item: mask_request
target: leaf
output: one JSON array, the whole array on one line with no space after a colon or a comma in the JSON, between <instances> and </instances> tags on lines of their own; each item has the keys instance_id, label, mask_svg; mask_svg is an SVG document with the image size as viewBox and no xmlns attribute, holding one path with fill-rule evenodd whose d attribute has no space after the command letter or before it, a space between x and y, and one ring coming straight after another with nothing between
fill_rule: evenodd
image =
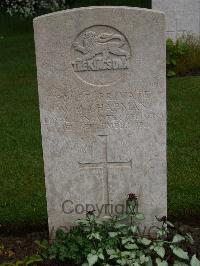
<instances>
[{"instance_id":1,"label":"leaf","mask_svg":"<svg viewBox=\"0 0 200 266\"><path fill-rule=\"evenodd\" d=\"M171 222L168 221L166 222L168 226L169 224L170 227L174 227L174 226Z\"/></svg>"},{"instance_id":2,"label":"leaf","mask_svg":"<svg viewBox=\"0 0 200 266\"><path fill-rule=\"evenodd\" d=\"M132 233L136 233L138 230L137 226L131 226L130 229Z\"/></svg>"},{"instance_id":3,"label":"leaf","mask_svg":"<svg viewBox=\"0 0 200 266\"><path fill-rule=\"evenodd\" d=\"M176 234L173 238L172 243L178 243L185 240L185 238L179 234Z\"/></svg>"},{"instance_id":4,"label":"leaf","mask_svg":"<svg viewBox=\"0 0 200 266\"><path fill-rule=\"evenodd\" d=\"M91 254L88 254L87 258L89 265L90 266L94 265L98 260L98 256L95 254L89 253Z\"/></svg>"},{"instance_id":5,"label":"leaf","mask_svg":"<svg viewBox=\"0 0 200 266\"><path fill-rule=\"evenodd\" d=\"M173 71L169 70L167 74L168 77L172 77L176 76L176 73Z\"/></svg>"},{"instance_id":6,"label":"leaf","mask_svg":"<svg viewBox=\"0 0 200 266\"><path fill-rule=\"evenodd\" d=\"M110 232L108 233L111 238L112 238L116 237L119 233L120 232Z\"/></svg>"},{"instance_id":7,"label":"leaf","mask_svg":"<svg viewBox=\"0 0 200 266\"><path fill-rule=\"evenodd\" d=\"M136 241L131 237L125 237L123 238L122 239L122 243L123 245L127 243L128 242L134 243Z\"/></svg>"},{"instance_id":8,"label":"leaf","mask_svg":"<svg viewBox=\"0 0 200 266\"><path fill-rule=\"evenodd\" d=\"M164 237L166 234L167 233L165 229L161 229L157 231L157 237L159 238L160 237Z\"/></svg>"},{"instance_id":9,"label":"leaf","mask_svg":"<svg viewBox=\"0 0 200 266\"><path fill-rule=\"evenodd\" d=\"M99 232L95 232L97 233L93 233L87 237L90 239L94 239L101 240L101 236L100 236Z\"/></svg>"},{"instance_id":10,"label":"leaf","mask_svg":"<svg viewBox=\"0 0 200 266\"><path fill-rule=\"evenodd\" d=\"M108 221L112 219L112 217L107 215L108 216L104 216L100 219L107 221ZM98 222L98 221L97 220L97 222Z\"/></svg>"},{"instance_id":11,"label":"leaf","mask_svg":"<svg viewBox=\"0 0 200 266\"><path fill-rule=\"evenodd\" d=\"M35 255L28 257L28 260L26 261L26 265L28 265L32 264L36 262L42 262L43 260L40 255Z\"/></svg>"},{"instance_id":12,"label":"leaf","mask_svg":"<svg viewBox=\"0 0 200 266\"><path fill-rule=\"evenodd\" d=\"M140 220L144 220L145 217L144 216L142 213L137 213L135 216L136 219Z\"/></svg>"},{"instance_id":13,"label":"leaf","mask_svg":"<svg viewBox=\"0 0 200 266\"><path fill-rule=\"evenodd\" d=\"M116 251L112 249L106 249L107 254L110 255L116 254Z\"/></svg>"},{"instance_id":14,"label":"leaf","mask_svg":"<svg viewBox=\"0 0 200 266\"><path fill-rule=\"evenodd\" d=\"M190 263L191 265L192 266L200 266L200 262L197 258L196 255L193 255L193 256Z\"/></svg>"},{"instance_id":15,"label":"leaf","mask_svg":"<svg viewBox=\"0 0 200 266\"><path fill-rule=\"evenodd\" d=\"M130 256L133 252L134 251L123 251L122 253L121 251L121 256L124 257Z\"/></svg>"},{"instance_id":16,"label":"leaf","mask_svg":"<svg viewBox=\"0 0 200 266\"><path fill-rule=\"evenodd\" d=\"M153 266L152 260L150 256L148 256L147 259L148 259L145 265L146 266Z\"/></svg>"},{"instance_id":17,"label":"leaf","mask_svg":"<svg viewBox=\"0 0 200 266\"><path fill-rule=\"evenodd\" d=\"M89 225L89 222L85 219L79 219L75 221L76 224L81 225Z\"/></svg>"},{"instance_id":18,"label":"leaf","mask_svg":"<svg viewBox=\"0 0 200 266\"><path fill-rule=\"evenodd\" d=\"M19 259L16 263L16 266L20 265L24 265L24 261L20 260Z\"/></svg>"},{"instance_id":19,"label":"leaf","mask_svg":"<svg viewBox=\"0 0 200 266\"><path fill-rule=\"evenodd\" d=\"M118 229L122 228L127 227L127 225L118 223L114 225L114 228Z\"/></svg>"},{"instance_id":20,"label":"leaf","mask_svg":"<svg viewBox=\"0 0 200 266\"><path fill-rule=\"evenodd\" d=\"M175 66L176 64L176 60L175 59L171 59L171 63Z\"/></svg>"},{"instance_id":21,"label":"leaf","mask_svg":"<svg viewBox=\"0 0 200 266\"><path fill-rule=\"evenodd\" d=\"M127 244L125 247L126 249L131 250L138 249L138 246L135 244Z\"/></svg>"},{"instance_id":22,"label":"leaf","mask_svg":"<svg viewBox=\"0 0 200 266\"><path fill-rule=\"evenodd\" d=\"M98 257L102 260L106 259L105 258L103 254L104 253L100 253L99 255L98 253Z\"/></svg>"},{"instance_id":23,"label":"leaf","mask_svg":"<svg viewBox=\"0 0 200 266\"><path fill-rule=\"evenodd\" d=\"M49 241L45 240L42 241L37 240L33 242L35 243L35 244L41 248L46 249L48 248L48 242Z\"/></svg>"},{"instance_id":24,"label":"leaf","mask_svg":"<svg viewBox=\"0 0 200 266\"><path fill-rule=\"evenodd\" d=\"M124 214L117 216L117 218L118 221L124 220L128 218L128 215L127 214Z\"/></svg>"},{"instance_id":25,"label":"leaf","mask_svg":"<svg viewBox=\"0 0 200 266\"><path fill-rule=\"evenodd\" d=\"M146 260L146 258L144 254L140 256L140 263L143 264Z\"/></svg>"},{"instance_id":26,"label":"leaf","mask_svg":"<svg viewBox=\"0 0 200 266\"><path fill-rule=\"evenodd\" d=\"M157 246L155 248L154 246L154 251L162 258L164 258L165 254L165 249L163 247Z\"/></svg>"},{"instance_id":27,"label":"leaf","mask_svg":"<svg viewBox=\"0 0 200 266\"><path fill-rule=\"evenodd\" d=\"M146 238L141 238L137 240L139 241L138 242L142 243L143 245L148 246L151 242L152 241Z\"/></svg>"},{"instance_id":28,"label":"leaf","mask_svg":"<svg viewBox=\"0 0 200 266\"><path fill-rule=\"evenodd\" d=\"M120 257L116 254L112 254L114 255L110 255L109 259L112 259Z\"/></svg>"},{"instance_id":29,"label":"leaf","mask_svg":"<svg viewBox=\"0 0 200 266\"><path fill-rule=\"evenodd\" d=\"M120 265L126 265L126 260L124 259L118 259L116 262Z\"/></svg>"},{"instance_id":30,"label":"leaf","mask_svg":"<svg viewBox=\"0 0 200 266\"><path fill-rule=\"evenodd\" d=\"M189 233L186 234L186 239L191 243L189 244L194 244L194 240L191 234Z\"/></svg>"},{"instance_id":31,"label":"leaf","mask_svg":"<svg viewBox=\"0 0 200 266\"><path fill-rule=\"evenodd\" d=\"M159 258L156 258L156 264L159 266L168 266L168 265L167 261L163 261Z\"/></svg>"},{"instance_id":32,"label":"leaf","mask_svg":"<svg viewBox=\"0 0 200 266\"><path fill-rule=\"evenodd\" d=\"M178 247L174 247L170 246L173 251L173 252L177 257L187 260L189 260L188 253L189 252L186 252L182 249Z\"/></svg>"},{"instance_id":33,"label":"leaf","mask_svg":"<svg viewBox=\"0 0 200 266\"><path fill-rule=\"evenodd\" d=\"M166 42L167 44L167 46L174 47L174 43L172 39L170 38L168 38Z\"/></svg>"}]
</instances>

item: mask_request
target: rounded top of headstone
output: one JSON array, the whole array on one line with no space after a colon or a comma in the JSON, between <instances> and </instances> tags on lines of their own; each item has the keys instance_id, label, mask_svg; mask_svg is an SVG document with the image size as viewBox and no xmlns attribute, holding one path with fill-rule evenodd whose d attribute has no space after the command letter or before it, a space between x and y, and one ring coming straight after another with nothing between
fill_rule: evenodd
<instances>
[{"instance_id":1,"label":"rounded top of headstone","mask_svg":"<svg viewBox=\"0 0 200 266\"><path fill-rule=\"evenodd\" d=\"M161 11L144 8L135 7L123 6L90 6L88 7L84 7L69 9L64 10L50 13L43 15L37 17L33 19L34 24L43 19L47 18L61 15L69 13L77 13L87 11L96 11L96 9L99 13L99 10L123 10L140 12L145 13L159 14L165 16L165 13Z\"/></svg>"},{"instance_id":2,"label":"rounded top of headstone","mask_svg":"<svg viewBox=\"0 0 200 266\"><path fill-rule=\"evenodd\" d=\"M83 85L102 86L108 86L116 84L120 81L127 81L131 75L131 70L137 61L141 63L141 59L136 57L136 46L142 47L141 42L147 45L147 35L151 36L148 40L153 39L157 40L159 36L157 36L161 28L164 34L164 13L143 8L120 6L92 6L60 11L41 16L34 19L35 40L39 38L42 44L41 51L42 55L46 54L46 60L52 54L56 54L59 58L57 64L54 60L52 68L56 69L60 69L60 62L64 60L63 68L66 74L69 73ZM156 25L157 29L153 35L152 29L154 29L153 25ZM47 51L48 46L51 52Z\"/></svg>"}]
</instances>

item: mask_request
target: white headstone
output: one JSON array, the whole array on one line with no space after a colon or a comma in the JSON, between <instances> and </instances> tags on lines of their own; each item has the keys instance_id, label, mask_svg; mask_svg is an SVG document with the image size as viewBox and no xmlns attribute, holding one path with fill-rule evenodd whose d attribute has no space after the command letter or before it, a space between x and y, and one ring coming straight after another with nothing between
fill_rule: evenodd
<instances>
[{"instance_id":1,"label":"white headstone","mask_svg":"<svg viewBox=\"0 0 200 266\"><path fill-rule=\"evenodd\" d=\"M155 221L155 216L165 215L167 210L166 181L166 135L165 46L165 32L164 13L145 9L122 7L89 7L54 13L38 17L34 21L39 93L42 134L49 224L50 229L71 224L75 219L85 215L85 210L88 205L95 205L97 215L105 215L118 213L122 203L126 201L128 193L133 192L139 197L140 210L145 213L147 226Z\"/></svg>"},{"instance_id":2,"label":"white headstone","mask_svg":"<svg viewBox=\"0 0 200 266\"><path fill-rule=\"evenodd\" d=\"M166 15L167 37L170 37L175 40L180 37L184 35L192 34L196 35L200 35L200 0L152 0L152 8L156 10L164 11Z\"/></svg>"}]
</instances>

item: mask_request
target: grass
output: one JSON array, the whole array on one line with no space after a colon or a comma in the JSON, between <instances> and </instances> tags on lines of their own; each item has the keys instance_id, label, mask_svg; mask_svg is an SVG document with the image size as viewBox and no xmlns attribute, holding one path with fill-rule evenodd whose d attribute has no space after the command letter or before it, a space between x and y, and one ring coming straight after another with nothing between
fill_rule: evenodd
<instances>
[{"instance_id":1,"label":"grass","mask_svg":"<svg viewBox=\"0 0 200 266\"><path fill-rule=\"evenodd\" d=\"M4 34L0 33L0 90L1 94L0 101L0 185L1 189L0 198L0 224L9 224L7 223L23 224L36 223L45 220L47 216L46 212L46 208L43 167L41 141L39 116L37 87L33 35L30 30L26 33L26 26L18 32L13 29L4 30Z\"/></svg>"},{"instance_id":2,"label":"grass","mask_svg":"<svg viewBox=\"0 0 200 266\"><path fill-rule=\"evenodd\" d=\"M200 216L200 136L200 110L199 106L200 100L200 76L190 77L174 78L169 80L167 85L168 91L168 95L167 99L168 105L168 201L169 213L180 216L189 215Z\"/></svg>"},{"instance_id":3,"label":"grass","mask_svg":"<svg viewBox=\"0 0 200 266\"><path fill-rule=\"evenodd\" d=\"M10 24L4 20L0 25L0 130L0 213L0 225L43 224L47 218L42 154L38 99L33 36L30 21L24 23L22 19L20 28L15 24ZM195 77L173 78L168 81L168 204L170 213L178 215L200 215L200 180L199 176L200 154L200 125L199 121L200 113L199 105L200 99L200 76ZM5 28L5 24L10 26Z\"/></svg>"}]
</instances>

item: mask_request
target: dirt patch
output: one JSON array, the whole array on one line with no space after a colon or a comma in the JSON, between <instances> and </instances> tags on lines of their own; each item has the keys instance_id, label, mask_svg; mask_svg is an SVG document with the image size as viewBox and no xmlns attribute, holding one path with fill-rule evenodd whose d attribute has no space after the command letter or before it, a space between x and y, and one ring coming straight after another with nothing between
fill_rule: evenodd
<instances>
[{"instance_id":1,"label":"dirt patch","mask_svg":"<svg viewBox=\"0 0 200 266\"><path fill-rule=\"evenodd\" d=\"M194 69L196 70L192 70L187 72L183 74L178 74L177 76L183 77L188 76L200 76L200 69Z\"/></svg>"},{"instance_id":2,"label":"dirt patch","mask_svg":"<svg viewBox=\"0 0 200 266\"><path fill-rule=\"evenodd\" d=\"M48 235L47 231L43 231L45 232L38 232L25 234L24 236L20 235L21 236L1 236L0 234L0 243L2 243L4 247L4 251L0 253L0 264L9 258L11 261L14 260L18 260L27 256L31 256L31 255L36 253L37 251L37 245L33 242L36 240L47 239Z\"/></svg>"},{"instance_id":3,"label":"dirt patch","mask_svg":"<svg viewBox=\"0 0 200 266\"><path fill-rule=\"evenodd\" d=\"M54 261L50 261L48 262L44 262L40 264L37 265L46 266L78 266L69 262L68 263L64 262L66 263L61 263Z\"/></svg>"}]
</instances>

